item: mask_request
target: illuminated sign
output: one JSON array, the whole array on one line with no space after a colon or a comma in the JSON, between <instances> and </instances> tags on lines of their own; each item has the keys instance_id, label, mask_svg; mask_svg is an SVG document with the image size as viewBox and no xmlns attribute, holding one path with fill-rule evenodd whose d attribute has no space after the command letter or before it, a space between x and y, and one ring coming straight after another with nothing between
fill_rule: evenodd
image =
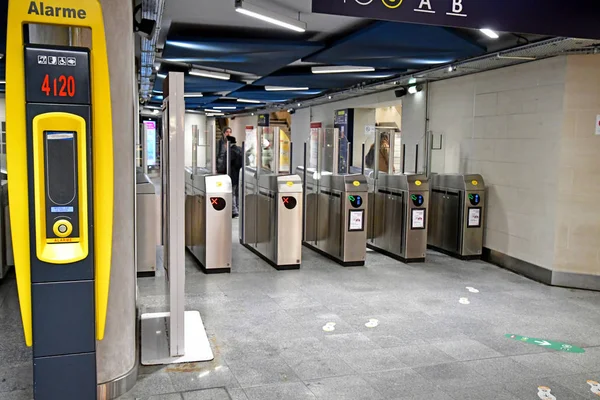
<instances>
[{"instance_id":1,"label":"illuminated sign","mask_svg":"<svg viewBox=\"0 0 600 400\"><path fill-rule=\"evenodd\" d=\"M600 13L600 2L592 0L569 3L559 0L357 0L312 0L312 12L401 22L475 29L487 28L498 31L594 39L600 39L597 17Z\"/></svg>"},{"instance_id":2,"label":"illuminated sign","mask_svg":"<svg viewBox=\"0 0 600 400\"><path fill-rule=\"evenodd\" d=\"M156 166L156 123L153 121L144 121L144 124L146 136L146 148L147 166Z\"/></svg>"}]
</instances>

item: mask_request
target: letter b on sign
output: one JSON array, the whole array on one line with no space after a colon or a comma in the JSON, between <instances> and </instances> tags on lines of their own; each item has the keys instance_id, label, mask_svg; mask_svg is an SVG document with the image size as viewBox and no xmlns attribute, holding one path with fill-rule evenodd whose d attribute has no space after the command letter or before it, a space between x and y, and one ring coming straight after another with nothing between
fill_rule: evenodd
<instances>
[{"instance_id":1,"label":"letter b on sign","mask_svg":"<svg viewBox=\"0 0 600 400\"><path fill-rule=\"evenodd\" d=\"M452 12L458 14L462 13L463 9L462 0L452 0L453 5L452 6Z\"/></svg>"}]
</instances>

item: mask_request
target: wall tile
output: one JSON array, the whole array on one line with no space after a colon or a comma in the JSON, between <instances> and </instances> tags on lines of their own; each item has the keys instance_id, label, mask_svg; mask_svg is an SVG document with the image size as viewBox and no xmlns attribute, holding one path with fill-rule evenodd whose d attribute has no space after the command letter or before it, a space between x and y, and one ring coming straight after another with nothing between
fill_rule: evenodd
<instances>
[{"instance_id":1,"label":"wall tile","mask_svg":"<svg viewBox=\"0 0 600 400\"><path fill-rule=\"evenodd\" d=\"M490 93L486 94L477 95L475 101L475 116L482 116L495 115L497 114L498 100L498 93Z\"/></svg>"}]
</instances>

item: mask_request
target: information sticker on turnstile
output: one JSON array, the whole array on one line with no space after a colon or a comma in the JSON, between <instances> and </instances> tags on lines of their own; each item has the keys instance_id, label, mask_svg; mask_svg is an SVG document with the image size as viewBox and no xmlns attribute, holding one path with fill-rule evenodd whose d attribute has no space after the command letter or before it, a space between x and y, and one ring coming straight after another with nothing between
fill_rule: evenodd
<instances>
[{"instance_id":1,"label":"information sticker on turnstile","mask_svg":"<svg viewBox=\"0 0 600 400\"><path fill-rule=\"evenodd\" d=\"M364 210L350 210L349 215L349 221L348 230L352 232L360 231L364 231Z\"/></svg>"},{"instance_id":2,"label":"information sticker on turnstile","mask_svg":"<svg viewBox=\"0 0 600 400\"><path fill-rule=\"evenodd\" d=\"M481 208L477 207L470 207L468 210L468 216L467 227L470 228L480 228L481 226Z\"/></svg>"}]
</instances>

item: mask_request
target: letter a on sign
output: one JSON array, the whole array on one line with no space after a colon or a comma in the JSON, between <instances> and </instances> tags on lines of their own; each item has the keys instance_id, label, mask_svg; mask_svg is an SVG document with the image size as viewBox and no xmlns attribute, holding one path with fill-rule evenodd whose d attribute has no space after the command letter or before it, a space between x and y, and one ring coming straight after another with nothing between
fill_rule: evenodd
<instances>
[{"instance_id":1,"label":"letter a on sign","mask_svg":"<svg viewBox=\"0 0 600 400\"><path fill-rule=\"evenodd\" d=\"M431 8L430 0L420 0L420 3L418 9L421 10L425 10L432 11L432 6ZM425 7L427 8L424 8Z\"/></svg>"}]
</instances>

